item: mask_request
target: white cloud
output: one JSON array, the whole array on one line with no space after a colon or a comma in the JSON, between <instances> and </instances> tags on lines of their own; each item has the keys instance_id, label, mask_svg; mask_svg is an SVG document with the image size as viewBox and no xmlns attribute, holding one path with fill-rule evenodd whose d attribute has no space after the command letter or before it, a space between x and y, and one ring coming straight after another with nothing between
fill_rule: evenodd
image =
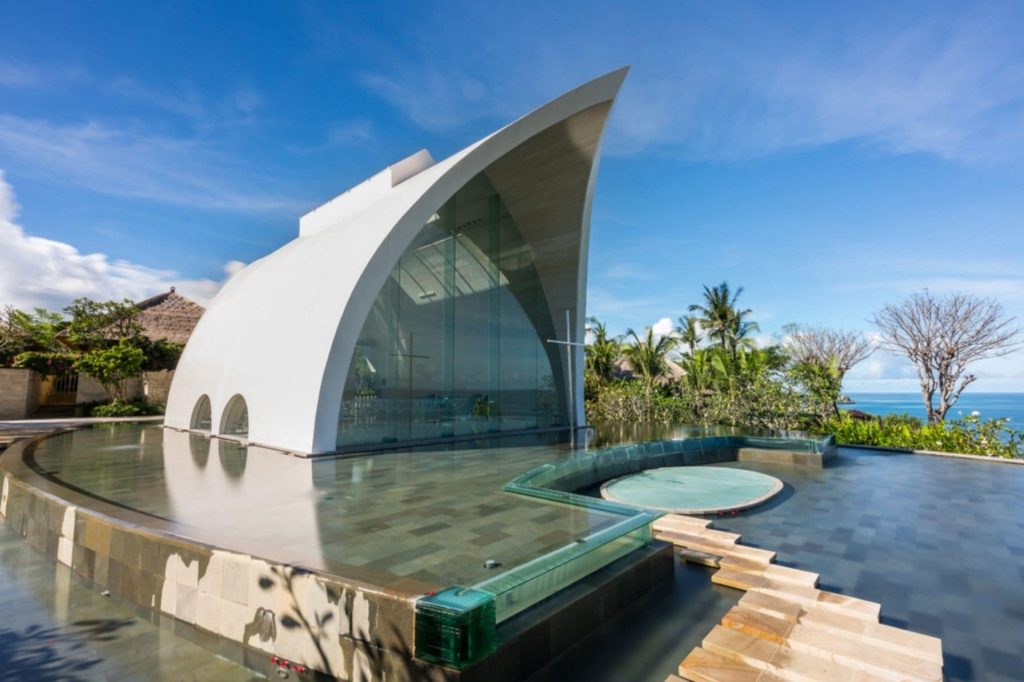
<instances>
[{"instance_id":1,"label":"white cloud","mask_svg":"<svg viewBox=\"0 0 1024 682\"><path fill-rule=\"evenodd\" d=\"M671 335L674 331L675 325L672 319L668 317L663 317L657 321L652 325L652 329L655 339L660 339L661 337Z\"/></svg>"},{"instance_id":2,"label":"white cloud","mask_svg":"<svg viewBox=\"0 0 1024 682\"><path fill-rule=\"evenodd\" d=\"M362 81L370 90L395 107L404 115L419 126L433 130L452 129L464 123L469 115L476 118L493 112L494 103L487 105L487 90L479 80L456 73L444 72L422 64L407 69L396 75L386 75L378 73L367 73L362 75ZM468 107L473 113L467 113Z\"/></svg>"},{"instance_id":3,"label":"white cloud","mask_svg":"<svg viewBox=\"0 0 1024 682\"><path fill-rule=\"evenodd\" d=\"M545 20L501 10L474 13L460 4L457 16L440 9L415 20L427 23L397 57L389 51L385 65L362 77L365 85L414 123L429 130L446 130L483 118L503 118L511 111L521 111L604 70L627 64L635 65L613 114L606 150L611 154L631 154L653 147L691 159L738 160L840 142L864 143L890 153L926 153L967 162L1019 161L1024 155L1024 43L1019 38L1023 18L1019 4L928 7L913 12L879 11L856 4L794 22L762 7L732 3L719 9L676 7L671 11L603 10L573 22L573 32L564 32L564 18L554 9ZM437 28L474 23L457 50L438 50L433 40Z\"/></svg>"},{"instance_id":4,"label":"white cloud","mask_svg":"<svg viewBox=\"0 0 1024 682\"><path fill-rule=\"evenodd\" d=\"M18 210L12 187L6 182L4 172L0 169L0 252L2 259L0 270L0 305L11 305L25 309L37 307L59 310L76 298L85 297L101 300L129 298L137 301L176 286L179 292L205 305L228 279L245 265L235 260L224 265L224 279L182 279L174 271L156 269L123 260L113 260L103 253L84 254L68 243L28 235L15 221Z\"/></svg>"},{"instance_id":5,"label":"white cloud","mask_svg":"<svg viewBox=\"0 0 1024 682\"><path fill-rule=\"evenodd\" d=\"M195 139L153 135L128 127L115 127L103 123L57 124L42 120L0 115L0 149L23 162L27 168L49 181L58 180L109 195L149 200L201 209L293 215L309 203L281 194L272 188L280 186L281 181L263 176Z\"/></svg>"}]
</instances>

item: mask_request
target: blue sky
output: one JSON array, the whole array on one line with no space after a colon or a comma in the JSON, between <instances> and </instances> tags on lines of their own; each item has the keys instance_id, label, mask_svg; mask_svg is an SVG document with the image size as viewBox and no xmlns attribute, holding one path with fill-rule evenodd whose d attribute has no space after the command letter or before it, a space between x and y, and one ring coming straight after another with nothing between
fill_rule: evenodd
<instances>
[{"instance_id":1,"label":"blue sky","mask_svg":"<svg viewBox=\"0 0 1024 682\"><path fill-rule=\"evenodd\" d=\"M0 302L58 307L75 295L144 297L173 284L204 301L228 275L295 236L298 215L423 146L440 159L580 82L625 64L633 65L607 133L593 217L589 309L617 331L678 317L708 283L741 284L766 337L791 321L867 330L872 311L923 287L993 296L1012 314L1024 318L1024 9L1021 3L856 3L841 9L818 3L212 3L30 3L1 0L0 10ZM848 378L846 390L915 390L909 365L878 353ZM980 365L975 390L1024 390L1024 351Z\"/></svg>"}]
</instances>

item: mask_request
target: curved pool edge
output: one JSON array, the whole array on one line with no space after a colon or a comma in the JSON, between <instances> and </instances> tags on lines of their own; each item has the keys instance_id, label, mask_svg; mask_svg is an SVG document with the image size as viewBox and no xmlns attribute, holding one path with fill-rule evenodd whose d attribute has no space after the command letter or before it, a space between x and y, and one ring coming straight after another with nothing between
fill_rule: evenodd
<instances>
[{"instance_id":1,"label":"curved pool edge","mask_svg":"<svg viewBox=\"0 0 1024 682\"><path fill-rule=\"evenodd\" d=\"M32 449L44 440L75 431L78 427L57 429L16 442L0 456L0 518L36 550L71 569L77 578L157 616L170 618L263 655L266 661L281 661L344 679L418 679L429 677L470 679L503 660L518 670L519 638L540 622L563 618L562 611L590 601L611 616L629 603L614 601L632 590L634 598L672 574L671 548L653 540L648 516L628 509L629 524L607 528L510 570L482 584L492 613L459 607L439 615L436 597L473 592L473 588L441 587L360 567L351 568L361 578L278 561L233 548L206 533L201 540L181 534L189 527L88 493L32 467ZM560 631L584 638L598 623L562 623ZM460 642L489 641L488 647L460 653ZM528 609L507 631L496 626ZM502 604L505 616L499 620L494 612L495 604Z\"/></svg>"},{"instance_id":2,"label":"curved pool edge","mask_svg":"<svg viewBox=\"0 0 1024 682\"><path fill-rule=\"evenodd\" d=\"M73 429L63 429L16 442L0 455L0 518L39 552L70 568L77 577L139 606L286 662L337 677L354 679L376 667L396 670L423 669L424 675L432 665L414 659L415 601L434 587L412 579L393 579L384 587L372 577L340 576L222 548L174 534L172 522L109 504L46 479L24 463L25 451L42 440Z\"/></svg>"}]
</instances>

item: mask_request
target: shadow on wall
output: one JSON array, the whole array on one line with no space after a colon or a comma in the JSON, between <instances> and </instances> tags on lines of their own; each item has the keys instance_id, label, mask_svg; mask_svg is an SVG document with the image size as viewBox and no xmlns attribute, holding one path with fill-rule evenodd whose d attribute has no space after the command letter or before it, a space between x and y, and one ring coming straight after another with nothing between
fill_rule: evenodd
<instances>
[{"instance_id":1,"label":"shadow on wall","mask_svg":"<svg viewBox=\"0 0 1024 682\"><path fill-rule=\"evenodd\" d=\"M355 656L343 656L351 668L338 671L333 665L327 652L330 624L335 615L331 610L303 612L295 587L295 578L310 573L304 569L295 567L271 567L270 572L258 578L261 590L268 591L280 588L290 596L290 605L277 615L262 609L251 627L264 627L265 633L252 632L265 638L275 638L278 625L286 630L299 631L312 643L320 659L316 666L328 674L322 675L310 670L317 679L356 679L357 672L370 675L370 679L394 678L411 680L432 679L437 673L437 667L415 661L413 648L394 625L390 626L387 642L379 635L359 630L354 618L352 592L334 596L344 600L341 611L346 622L338 624L340 631L350 633L356 652L360 653L369 670L353 671ZM288 665L283 660L279 665ZM246 639L251 635L247 630Z\"/></svg>"}]
</instances>

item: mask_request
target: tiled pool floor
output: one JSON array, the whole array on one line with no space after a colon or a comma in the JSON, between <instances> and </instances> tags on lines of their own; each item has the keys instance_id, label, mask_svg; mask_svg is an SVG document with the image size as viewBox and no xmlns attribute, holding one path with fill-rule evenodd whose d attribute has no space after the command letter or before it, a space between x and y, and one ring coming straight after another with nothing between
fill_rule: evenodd
<instances>
[{"instance_id":1,"label":"tiled pool floor","mask_svg":"<svg viewBox=\"0 0 1024 682\"><path fill-rule=\"evenodd\" d=\"M890 454L843 448L834 464L818 472L780 466L745 464L728 464L776 476L788 484L782 494L765 505L735 517L716 518L714 527L743 534L743 543L778 551L778 562L821 574L821 587L882 603L882 621L943 639L946 679L1009 682L1024 678L1024 466L920 456ZM670 593L650 593L599 634L582 642L546 670L538 680L628 680L662 682L730 607L697 586L692 571L677 567L676 583Z\"/></svg>"}]
</instances>

